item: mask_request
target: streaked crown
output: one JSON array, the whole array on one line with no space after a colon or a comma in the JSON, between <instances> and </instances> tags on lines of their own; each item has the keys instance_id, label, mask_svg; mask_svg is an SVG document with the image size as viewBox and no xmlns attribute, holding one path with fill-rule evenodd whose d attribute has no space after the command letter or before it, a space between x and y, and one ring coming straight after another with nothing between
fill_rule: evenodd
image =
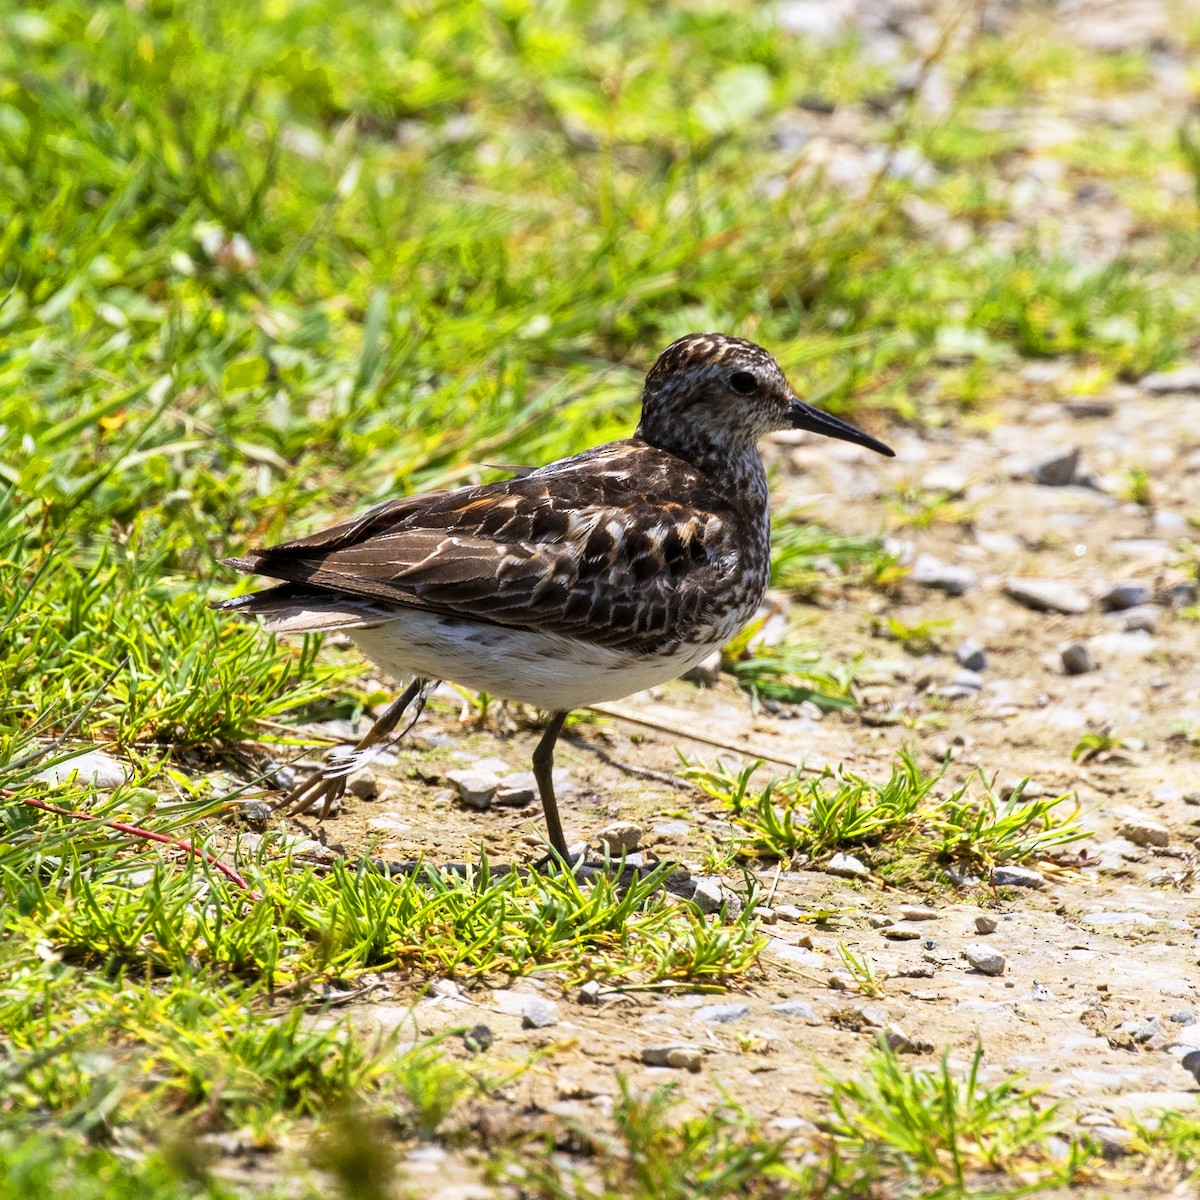
<instances>
[{"instance_id":1,"label":"streaked crown","mask_svg":"<svg viewBox=\"0 0 1200 1200\"><path fill-rule=\"evenodd\" d=\"M804 403L796 396L775 359L762 347L743 339L717 333L695 333L679 339L665 349L646 376L641 419L636 436L712 472L743 462L752 455L757 463L756 442L767 433L785 429L801 429L856 443L890 457L893 452L884 444L838 418Z\"/></svg>"}]
</instances>

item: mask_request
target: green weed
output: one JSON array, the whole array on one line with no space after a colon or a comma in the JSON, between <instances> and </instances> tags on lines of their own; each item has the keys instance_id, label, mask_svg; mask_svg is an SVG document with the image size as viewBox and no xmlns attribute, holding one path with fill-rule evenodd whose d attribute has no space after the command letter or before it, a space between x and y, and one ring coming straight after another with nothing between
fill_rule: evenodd
<instances>
[{"instance_id":1,"label":"green weed","mask_svg":"<svg viewBox=\"0 0 1200 1200\"><path fill-rule=\"evenodd\" d=\"M997 863L1026 861L1084 836L1073 809L1067 816L1056 811L1068 798L1025 800L1020 786L1003 801L982 780L976 792L966 784L937 796L945 769L926 775L909 752L905 752L885 783L875 783L846 771L827 771L816 777L797 771L753 789L750 782L761 763L752 763L734 775L719 762L713 767L695 764L681 772L730 811L737 834L734 841L743 854L772 857L800 856L818 862L841 850L862 855L875 872L895 878L933 874L952 863L982 869Z\"/></svg>"}]
</instances>

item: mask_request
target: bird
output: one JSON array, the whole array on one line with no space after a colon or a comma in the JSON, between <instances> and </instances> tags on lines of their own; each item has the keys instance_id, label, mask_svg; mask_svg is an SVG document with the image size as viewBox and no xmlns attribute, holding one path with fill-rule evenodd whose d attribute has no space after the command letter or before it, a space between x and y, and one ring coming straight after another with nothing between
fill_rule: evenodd
<instances>
[{"instance_id":1,"label":"bird","mask_svg":"<svg viewBox=\"0 0 1200 1200\"><path fill-rule=\"evenodd\" d=\"M763 600L770 572L770 519L767 477L757 442L776 430L805 430L895 456L889 447L854 426L799 399L771 353L743 338L708 331L680 337L663 350L645 377L639 422L633 435L495 482L393 498L320 532L223 561L240 572L274 579L274 586L217 603L221 611L261 617L267 630L281 634L342 631L379 669L408 684L351 751L330 755L321 771L294 787L282 802L298 814L321 804L318 819L326 818L345 790L347 777L381 750L403 720L397 739L413 727L431 690L443 679L551 714L531 759L550 847L562 861L570 862L552 778L555 743L571 710L632 694L682 675L723 645L753 616Z\"/></svg>"}]
</instances>

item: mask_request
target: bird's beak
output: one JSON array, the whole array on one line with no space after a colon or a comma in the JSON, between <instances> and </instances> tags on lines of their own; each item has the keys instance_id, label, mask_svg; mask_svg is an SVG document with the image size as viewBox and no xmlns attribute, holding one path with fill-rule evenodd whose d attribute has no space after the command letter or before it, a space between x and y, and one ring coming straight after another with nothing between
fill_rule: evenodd
<instances>
[{"instance_id":1,"label":"bird's beak","mask_svg":"<svg viewBox=\"0 0 1200 1200\"><path fill-rule=\"evenodd\" d=\"M790 428L801 429L864 446L884 456L894 457L895 453L891 448L848 423L805 403L793 395L788 410Z\"/></svg>"}]
</instances>

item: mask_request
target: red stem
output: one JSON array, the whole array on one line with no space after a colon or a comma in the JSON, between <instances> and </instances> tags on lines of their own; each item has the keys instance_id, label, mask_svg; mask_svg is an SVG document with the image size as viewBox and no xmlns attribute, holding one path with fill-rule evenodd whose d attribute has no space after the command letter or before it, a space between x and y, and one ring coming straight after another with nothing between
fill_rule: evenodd
<instances>
[{"instance_id":1,"label":"red stem","mask_svg":"<svg viewBox=\"0 0 1200 1200\"><path fill-rule=\"evenodd\" d=\"M101 817L89 812L68 810L27 796L23 801L30 806L57 815L76 820L96 821L128 835L169 845L201 858L227 877L237 886L248 893L249 898L257 901L263 898L261 894L251 888L243 876L235 869L206 851L200 850L191 842L175 838L140 827ZM1 789L6 795L13 795L8 789Z\"/></svg>"}]
</instances>

